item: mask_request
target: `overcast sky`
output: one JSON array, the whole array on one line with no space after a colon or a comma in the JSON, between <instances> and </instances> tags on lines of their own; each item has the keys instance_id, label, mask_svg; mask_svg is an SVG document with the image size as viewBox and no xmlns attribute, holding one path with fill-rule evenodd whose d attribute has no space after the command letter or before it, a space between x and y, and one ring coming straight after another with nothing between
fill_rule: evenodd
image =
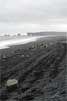
<instances>
[{"instance_id":1,"label":"overcast sky","mask_svg":"<svg viewBox=\"0 0 67 101\"><path fill-rule=\"evenodd\" d=\"M9 34L20 33L32 32L41 31L67 31L67 0L0 0L0 35L2 35L4 33L11 33Z\"/></svg>"}]
</instances>

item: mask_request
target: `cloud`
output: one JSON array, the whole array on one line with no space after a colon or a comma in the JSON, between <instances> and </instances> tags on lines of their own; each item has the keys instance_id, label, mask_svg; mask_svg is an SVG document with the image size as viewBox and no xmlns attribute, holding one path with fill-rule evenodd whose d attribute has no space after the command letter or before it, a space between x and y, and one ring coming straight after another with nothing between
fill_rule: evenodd
<instances>
[{"instance_id":1,"label":"cloud","mask_svg":"<svg viewBox=\"0 0 67 101\"><path fill-rule=\"evenodd\" d=\"M1 13L5 13L9 15L13 14L12 15L18 14L23 16L25 14L32 15L33 14L35 16L39 15L37 16L41 15L46 16L56 16L60 15L58 16L64 15L62 16L67 16L67 12L66 14L67 8L67 0L0 0L0 4L3 6L0 6L0 11Z\"/></svg>"},{"instance_id":2,"label":"cloud","mask_svg":"<svg viewBox=\"0 0 67 101\"><path fill-rule=\"evenodd\" d=\"M54 30L67 31L67 27L66 29L67 25L67 0L0 0L0 32L14 32L12 31L16 32L20 31L21 32L33 31L46 30ZM53 27L55 26L56 28ZM46 27L47 25L47 29ZM62 27L63 25L63 29Z\"/></svg>"}]
</instances>

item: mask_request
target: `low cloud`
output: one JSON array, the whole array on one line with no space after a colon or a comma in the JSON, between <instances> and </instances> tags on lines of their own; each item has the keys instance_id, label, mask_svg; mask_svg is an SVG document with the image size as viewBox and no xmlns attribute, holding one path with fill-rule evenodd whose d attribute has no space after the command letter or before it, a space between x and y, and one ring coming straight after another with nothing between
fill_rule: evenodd
<instances>
[{"instance_id":1,"label":"low cloud","mask_svg":"<svg viewBox=\"0 0 67 101\"><path fill-rule=\"evenodd\" d=\"M53 30L58 31L67 31L67 0L0 0L0 33L13 33L20 32L25 33L23 32L40 31L52 30L55 31Z\"/></svg>"}]
</instances>

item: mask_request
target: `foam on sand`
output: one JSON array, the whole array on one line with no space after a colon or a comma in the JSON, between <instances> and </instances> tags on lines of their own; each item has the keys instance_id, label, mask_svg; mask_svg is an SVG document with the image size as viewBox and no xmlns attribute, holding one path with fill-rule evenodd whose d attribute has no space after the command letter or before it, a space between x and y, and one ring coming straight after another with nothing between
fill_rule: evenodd
<instances>
[{"instance_id":1,"label":"foam on sand","mask_svg":"<svg viewBox=\"0 0 67 101\"><path fill-rule=\"evenodd\" d=\"M17 45L24 44L35 41L39 38L41 37L30 37L26 38L25 39L23 38L21 39L17 38L19 39L14 39L10 40L0 41L0 49L3 49L8 48L13 45Z\"/></svg>"}]
</instances>

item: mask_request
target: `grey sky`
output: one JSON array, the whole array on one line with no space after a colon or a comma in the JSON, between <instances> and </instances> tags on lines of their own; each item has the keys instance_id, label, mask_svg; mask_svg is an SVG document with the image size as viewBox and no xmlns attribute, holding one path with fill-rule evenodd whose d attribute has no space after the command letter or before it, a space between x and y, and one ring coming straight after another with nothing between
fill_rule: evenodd
<instances>
[{"instance_id":1,"label":"grey sky","mask_svg":"<svg viewBox=\"0 0 67 101\"><path fill-rule=\"evenodd\" d=\"M0 0L0 34L7 33L16 33L20 32L23 33L32 31L36 32L34 31L67 31L67 0Z\"/></svg>"}]
</instances>

